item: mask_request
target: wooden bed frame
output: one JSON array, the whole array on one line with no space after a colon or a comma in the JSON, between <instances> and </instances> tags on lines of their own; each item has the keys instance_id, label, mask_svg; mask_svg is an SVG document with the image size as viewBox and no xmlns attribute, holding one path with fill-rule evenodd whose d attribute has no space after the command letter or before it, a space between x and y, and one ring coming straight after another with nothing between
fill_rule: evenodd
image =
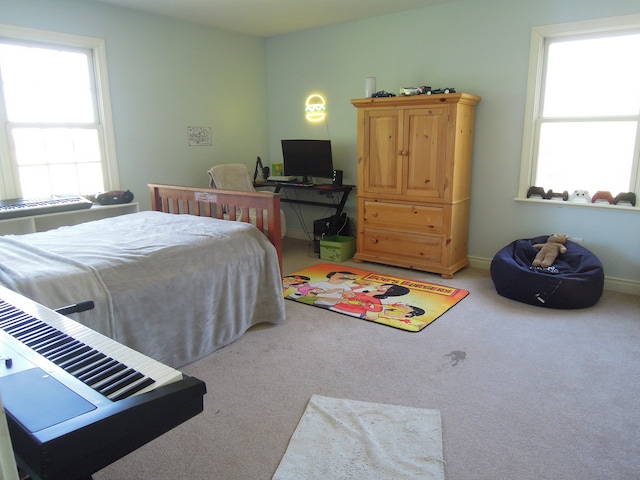
<instances>
[{"instance_id":1,"label":"wooden bed frame","mask_svg":"<svg viewBox=\"0 0 640 480\"><path fill-rule=\"evenodd\" d=\"M261 192L245 192L193 187L157 184L149 184L152 203L152 210L169 213L180 214L189 214L233 221L240 221L250 223L250 211L255 212L255 226L267 236L276 249L281 275L282 273L282 250L280 204L280 194ZM267 224L265 226L264 217L266 211ZM237 211L241 212L239 217Z\"/></svg>"}]
</instances>

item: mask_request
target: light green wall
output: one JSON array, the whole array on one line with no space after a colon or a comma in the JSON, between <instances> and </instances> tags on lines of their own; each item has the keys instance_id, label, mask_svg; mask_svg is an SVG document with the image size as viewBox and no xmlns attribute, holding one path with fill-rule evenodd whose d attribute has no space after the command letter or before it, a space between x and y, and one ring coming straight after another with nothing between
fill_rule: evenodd
<instances>
[{"instance_id":1,"label":"light green wall","mask_svg":"<svg viewBox=\"0 0 640 480\"><path fill-rule=\"evenodd\" d=\"M121 185L134 191L143 208L150 206L146 183L153 182L206 186L206 170L213 164L239 161L253 167L257 154L267 163L281 159L280 142L281 138L332 138L336 167L344 170L346 183L356 181L356 111L348 101L364 95L364 77L376 75L378 89L397 91L400 87L422 85L449 86L482 96L477 115L469 251L476 261L490 260L498 249L513 239L562 231L584 239L585 245L602 259L607 276L638 288L640 265L637 241L640 236L638 211L595 211L579 207L530 205L515 202L518 182L531 26L640 13L638 0L465 0L263 40L101 4L90 0L0 0L0 23L99 37L106 39L110 83ZM303 120L304 97L315 90L327 96L329 115L327 125L311 126ZM187 147L186 128L191 125L213 127L213 147ZM304 208L305 224L330 213L324 209ZM285 207L291 231L301 228L290 204ZM349 213L355 217L355 195L349 205Z\"/></svg>"},{"instance_id":2,"label":"light green wall","mask_svg":"<svg viewBox=\"0 0 640 480\"><path fill-rule=\"evenodd\" d=\"M0 0L0 23L101 38L106 40L108 68L121 188L130 188L144 209L151 207L147 184L152 182L200 186L207 186L207 170L216 163L242 162L253 168L256 156L268 154L265 57L264 40L114 7L87 0ZM187 139L187 126L207 126L212 128L213 146L189 147Z\"/></svg>"},{"instance_id":3,"label":"light green wall","mask_svg":"<svg viewBox=\"0 0 640 480\"><path fill-rule=\"evenodd\" d=\"M349 99L363 97L366 76L377 76L377 88L398 93L400 87L427 85L438 87L450 86L483 97L477 111L469 247L469 254L479 261L491 259L497 250L513 240L561 231L584 239L584 245L598 255L604 264L606 276L640 282L640 257L637 240L640 236L639 211L594 211L586 208L530 205L514 201L518 186L531 28L535 26L621 15L640 13L640 4L635 0L596 1L591 0L461 0L452 3L271 38L267 42L267 56L270 154L272 159L280 159L279 142L280 138L328 135L323 126L311 126L303 120L302 103L309 92L318 90L326 94L329 111L329 133L334 146L336 167L345 170L345 182L356 183L356 111ZM288 227L298 228L298 221L288 209ZM350 213L355 215L355 197L349 206Z\"/></svg>"}]
</instances>

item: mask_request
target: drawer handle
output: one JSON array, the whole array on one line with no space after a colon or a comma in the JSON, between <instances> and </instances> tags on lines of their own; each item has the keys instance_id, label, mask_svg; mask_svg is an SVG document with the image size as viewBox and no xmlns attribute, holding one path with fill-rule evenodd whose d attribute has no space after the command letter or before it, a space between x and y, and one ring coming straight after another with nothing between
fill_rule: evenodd
<instances>
[{"instance_id":1,"label":"drawer handle","mask_svg":"<svg viewBox=\"0 0 640 480\"><path fill-rule=\"evenodd\" d=\"M374 238L371 239L371 240L373 244L377 244L378 242L378 240Z\"/></svg>"},{"instance_id":2,"label":"drawer handle","mask_svg":"<svg viewBox=\"0 0 640 480\"><path fill-rule=\"evenodd\" d=\"M371 216L375 218L378 216L378 213L374 211L375 212L371 212Z\"/></svg>"}]
</instances>

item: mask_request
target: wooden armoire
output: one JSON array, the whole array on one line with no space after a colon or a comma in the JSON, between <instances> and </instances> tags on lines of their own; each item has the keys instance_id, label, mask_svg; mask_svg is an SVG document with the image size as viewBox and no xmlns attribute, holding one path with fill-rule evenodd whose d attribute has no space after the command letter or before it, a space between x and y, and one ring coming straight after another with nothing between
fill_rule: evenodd
<instances>
[{"instance_id":1,"label":"wooden armoire","mask_svg":"<svg viewBox=\"0 0 640 480\"><path fill-rule=\"evenodd\" d=\"M452 278L454 273L468 265L467 251L475 109L481 97L463 93L355 99L351 102L358 110L358 217L356 261L369 261L441 274L443 278Z\"/></svg>"}]
</instances>

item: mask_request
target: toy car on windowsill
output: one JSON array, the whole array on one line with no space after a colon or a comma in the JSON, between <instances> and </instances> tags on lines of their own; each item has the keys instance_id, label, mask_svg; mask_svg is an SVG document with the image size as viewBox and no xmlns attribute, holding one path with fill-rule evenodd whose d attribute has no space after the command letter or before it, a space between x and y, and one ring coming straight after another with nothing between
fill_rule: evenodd
<instances>
[{"instance_id":1,"label":"toy car on windowsill","mask_svg":"<svg viewBox=\"0 0 640 480\"><path fill-rule=\"evenodd\" d=\"M388 97L394 97L397 96L393 93L387 92L383 90L373 93L372 96L373 98Z\"/></svg>"}]
</instances>

